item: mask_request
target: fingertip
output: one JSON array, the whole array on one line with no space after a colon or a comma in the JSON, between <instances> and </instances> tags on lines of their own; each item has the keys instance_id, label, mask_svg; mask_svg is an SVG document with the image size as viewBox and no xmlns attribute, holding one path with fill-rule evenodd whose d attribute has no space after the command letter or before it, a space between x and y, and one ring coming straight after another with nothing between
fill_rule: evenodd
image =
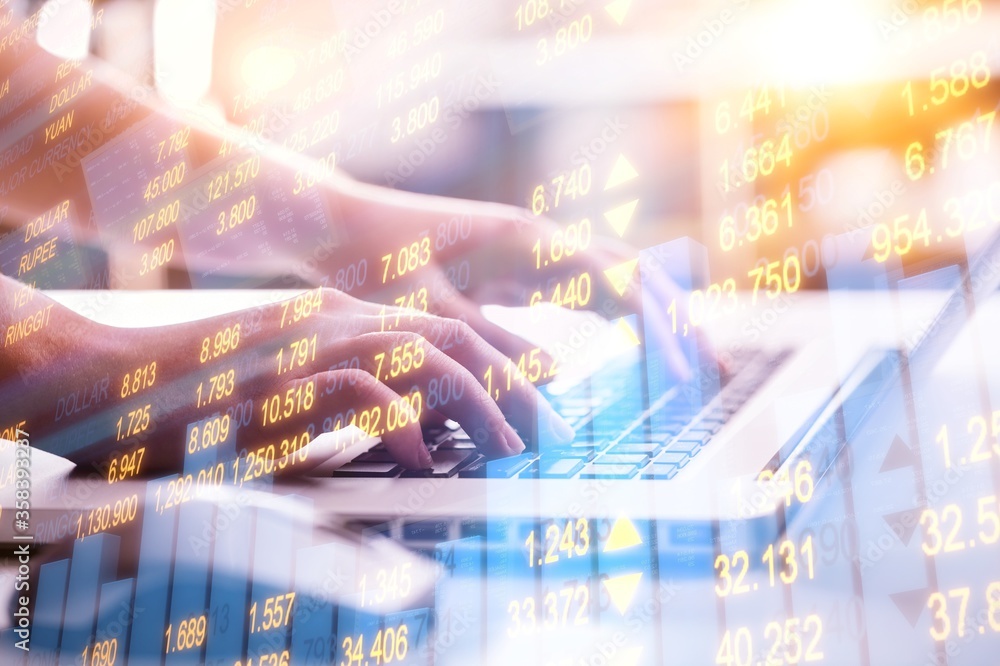
<instances>
[{"instance_id":1,"label":"fingertip","mask_svg":"<svg viewBox=\"0 0 1000 666\"><path fill-rule=\"evenodd\" d=\"M510 455L516 455L521 453L526 450L526 446L520 437L510 424L505 424L505 432L502 436L505 441L505 447L509 452Z\"/></svg>"}]
</instances>

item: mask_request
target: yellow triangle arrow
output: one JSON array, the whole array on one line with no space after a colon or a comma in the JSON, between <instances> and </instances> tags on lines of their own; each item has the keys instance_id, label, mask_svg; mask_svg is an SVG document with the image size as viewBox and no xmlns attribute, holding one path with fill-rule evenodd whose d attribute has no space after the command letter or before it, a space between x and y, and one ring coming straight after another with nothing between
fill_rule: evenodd
<instances>
[{"instance_id":1,"label":"yellow triangle arrow","mask_svg":"<svg viewBox=\"0 0 1000 666\"><path fill-rule=\"evenodd\" d=\"M610 268L603 272L619 296L623 296L632 281L633 275L638 264L638 258L624 263L618 266Z\"/></svg>"},{"instance_id":2,"label":"yellow triangle arrow","mask_svg":"<svg viewBox=\"0 0 1000 666\"><path fill-rule=\"evenodd\" d=\"M625 517L620 517L613 525L604 548L603 552L607 553L634 547L643 543L641 538L635 526L629 518Z\"/></svg>"},{"instance_id":3,"label":"yellow triangle arrow","mask_svg":"<svg viewBox=\"0 0 1000 666\"><path fill-rule=\"evenodd\" d=\"M605 6L605 9L620 27L622 25L630 8L631 0L616 0Z\"/></svg>"},{"instance_id":4,"label":"yellow triangle arrow","mask_svg":"<svg viewBox=\"0 0 1000 666\"><path fill-rule=\"evenodd\" d=\"M613 578L605 579L603 583L608 592L612 602L615 607L622 616L626 613L634 598L642 576L642 572L624 575Z\"/></svg>"},{"instance_id":5,"label":"yellow triangle arrow","mask_svg":"<svg viewBox=\"0 0 1000 666\"><path fill-rule=\"evenodd\" d=\"M624 155L620 155L611 173L604 189L606 191L632 180L638 177L638 173Z\"/></svg>"},{"instance_id":6,"label":"yellow triangle arrow","mask_svg":"<svg viewBox=\"0 0 1000 666\"><path fill-rule=\"evenodd\" d=\"M630 224L634 215L639 200L637 199L605 213L604 216L619 237L623 237L625 232Z\"/></svg>"},{"instance_id":7,"label":"yellow triangle arrow","mask_svg":"<svg viewBox=\"0 0 1000 666\"><path fill-rule=\"evenodd\" d=\"M641 343L636 334L629 325L624 318L620 318L615 327L624 348L631 347L640 346Z\"/></svg>"}]
</instances>

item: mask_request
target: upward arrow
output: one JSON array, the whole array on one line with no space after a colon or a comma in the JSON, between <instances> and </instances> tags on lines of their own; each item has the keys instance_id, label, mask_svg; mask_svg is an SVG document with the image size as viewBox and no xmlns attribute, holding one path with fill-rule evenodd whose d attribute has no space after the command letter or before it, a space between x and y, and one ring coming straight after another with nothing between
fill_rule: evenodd
<instances>
[{"instance_id":1,"label":"upward arrow","mask_svg":"<svg viewBox=\"0 0 1000 666\"><path fill-rule=\"evenodd\" d=\"M604 189L607 191L632 180L638 177L638 173L624 155L620 155L617 160L615 165L612 170Z\"/></svg>"},{"instance_id":2,"label":"upward arrow","mask_svg":"<svg viewBox=\"0 0 1000 666\"><path fill-rule=\"evenodd\" d=\"M914 465L913 453L897 434L889 447L879 471L881 473Z\"/></svg>"}]
</instances>

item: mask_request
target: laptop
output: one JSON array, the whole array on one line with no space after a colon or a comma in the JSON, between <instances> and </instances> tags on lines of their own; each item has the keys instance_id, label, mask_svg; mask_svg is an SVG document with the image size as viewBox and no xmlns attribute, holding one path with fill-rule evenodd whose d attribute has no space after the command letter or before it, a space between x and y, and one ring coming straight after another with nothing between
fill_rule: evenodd
<instances>
[{"instance_id":1,"label":"laptop","mask_svg":"<svg viewBox=\"0 0 1000 666\"><path fill-rule=\"evenodd\" d=\"M741 308L707 326L727 366L721 369L692 335L680 342L697 371L691 381L678 383L666 376L664 350L653 337L641 335L644 324L637 316L609 322L556 309L538 314L498 309L491 316L516 332L544 331L540 345L576 340L577 359L587 359L590 367L569 361L561 378L542 389L553 406L577 430L574 442L555 444L538 432L522 433L531 446L520 456L490 461L480 457L468 436L454 422L424 433L435 465L430 471L406 471L394 463L376 439L362 439L349 451L338 445L333 432L318 436L309 446L339 454L304 475L275 481L283 491L312 499L323 521L367 525L431 518L454 519L553 516L648 519L709 528L721 521L742 521L756 543L768 543L813 495L844 445L888 392L919 372L929 372L966 321L973 304L987 298L1000 284L1000 233L988 241L962 272L958 285L936 295L902 291L801 293L770 299L762 295L755 307ZM98 311L106 324L163 323L176 311L194 319L288 297L292 292L206 292L118 293ZM66 522L65 494L72 464L38 451L34 461L36 522ZM75 497L74 511L144 487L144 481L90 485L85 498ZM907 301L898 308L919 315L918 333L907 338L904 330L875 324L895 298ZM94 292L54 292L53 296L71 308L86 311ZM658 250L691 254L690 242ZM833 322L853 335L834 335ZM647 298L645 309L657 306Z\"/></svg>"}]
</instances>

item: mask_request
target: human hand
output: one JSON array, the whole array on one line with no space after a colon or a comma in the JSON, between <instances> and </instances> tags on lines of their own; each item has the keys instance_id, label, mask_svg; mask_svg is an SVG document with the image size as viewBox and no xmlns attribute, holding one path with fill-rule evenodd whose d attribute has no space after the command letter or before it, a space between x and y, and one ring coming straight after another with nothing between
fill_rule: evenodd
<instances>
[{"instance_id":1,"label":"human hand","mask_svg":"<svg viewBox=\"0 0 1000 666\"><path fill-rule=\"evenodd\" d=\"M343 178L335 179L335 204L346 228L348 253L333 253L311 280L327 279L329 284L365 299L389 303L405 301L407 293L420 296L414 304L436 314L466 321L493 346L514 360L532 352L534 345L487 320L479 308L483 304L526 306L551 301L568 308L591 310L609 319L643 311L649 330L656 331L668 365L678 379L688 379L692 371L671 328L667 308L674 299L681 311L687 301L664 270L651 270L641 265L620 295L603 272L638 257L638 252L616 239L599 236L590 222L579 222L571 229L514 206L423 195L366 185ZM641 270L648 302L663 303L663 308L644 308L638 277ZM365 261L365 280L361 280L360 262Z\"/></svg>"},{"instance_id":2,"label":"human hand","mask_svg":"<svg viewBox=\"0 0 1000 666\"><path fill-rule=\"evenodd\" d=\"M485 456L505 456L523 451L524 445L514 428L529 434L540 424L548 436L567 440L573 434L527 381L514 381L509 389L490 397L481 384L490 366L497 372L509 361L462 322L408 310L365 303L339 292L324 289L306 292L291 299L209 319L154 329L123 329L104 326L81 317L39 295L34 299L50 310L46 335L35 338L39 346L21 349L15 365L24 383L19 390L16 375L4 382L3 398L31 434L33 444L82 464L101 464L118 454L153 440L156 446L146 446L144 472L181 469L191 424L216 416L235 432L235 451L274 443L278 459L293 453L319 433L347 428L352 423L371 435L379 436L399 464L416 469L430 466L419 423L435 414L458 421ZM79 395L79 386L90 395L86 406L77 398L73 410L66 409L66 395ZM235 415L238 406L249 418L240 428ZM56 346L57 356L39 352Z\"/></svg>"}]
</instances>

